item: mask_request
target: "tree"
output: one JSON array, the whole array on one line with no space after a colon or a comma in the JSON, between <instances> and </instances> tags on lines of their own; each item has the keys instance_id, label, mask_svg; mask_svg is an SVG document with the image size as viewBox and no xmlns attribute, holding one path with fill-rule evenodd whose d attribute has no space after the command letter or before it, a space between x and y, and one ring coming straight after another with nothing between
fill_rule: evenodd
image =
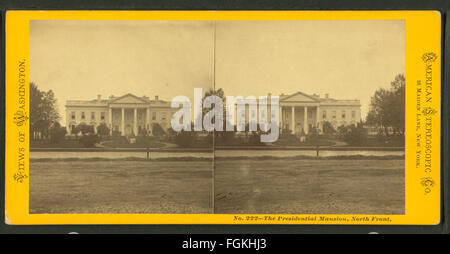
<instances>
[{"instance_id":1,"label":"tree","mask_svg":"<svg viewBox=\"0 0 450 254\"><path fill-rule=\"evenodd\" d=\"M78 135L80 132L80 130L79 125L74 125L72 128L71 133L75 135L76 139L78 139Z\"/></svg>"},{"instance_id":2,"label":"tree","mask_svg":"<svg viewBox=\"0 0 450 254\"><path fill-rule=\"evenodd\" d=\"M322 127L322 131L324 135L329 136L333 136L336 132L335 128L333 126L330 122L326 121L324 121Z\"/></svg>"},{"instance_id":3,"label":"tree","mask_svg":"<svg viewBox=\"0 0 450 254\"><path fill-rule=\"evenodd\" d=\"M79 131L80 132L81 132L83 136L90 134L94 134L95 133L94 128L94 126L90 125L85 124L87 123L80 123L77 127Z\"/></svg>"},{"instance_id":4,"label":"tree","mask_svg":"<svg viewBox=\"0 0 450 254\"><path fill-rule=\"evenodd\" d=\"M42 139L42 137L49 138L49 129L54 123L59 121L60 117L56 105L56 99L54 94L52 90L44 91L39 90L36 84L32 82L30 84L30 133L31 137L35 139L39 135Z\"/></svg>"},{"instance_id":5,"label":"tree","mask_svg":"<svg viewBox=\"0 0 450 254\"><path fill-rule=\"evenodd\" d=\"M66 129L60 126L61 125L57 122L55 122L52 126L49 131L50 137L50 142L53 143L59 143L65 139L65 136L67 133Z\"/></svg>"},{"instance_id":6,"label":"tree","mask_svg":"<svg viewBox=\"0 0 450 254\"><path fill-rule=\"evenodd\" d=\"M372 96L368 115L365 121L369 124L374 125L381 129L383 129L386 136L389 136L389 128L393 128L394 134L404 135L405 127L405 78L403 74L398 74L391 83L390 89L379 88Z\"/></svg>"},{"instance_id":7,"label":"tree","mask_svg":"<svg viewBox=\"0 0 450 254\"><path fill-rule=\"evenodd\" d=\"M363 123L358 123L356 126L352 125L345 127L345 131L341 132L342 138L346 143L347 143L354 146L361 146L366 144L367 142L367 129L363 127Z\"/></svg>"},{"instance_id":8,"label":"tree","mask_svg":"<svg viewBox=\"0 0 450 254\"><path fill-rule=\"evenodd\" d=\"M225 106L225 96L224 92L222 88L220 88L216 90L212 89L209 89L204 95L202 101L204 101L206 97L211 96L216 96L222 99L223 105L223 119L224 123L223 124L223 128L226 128ZM204 116L212 109L204 108L202 106L202 115L197 117L201 117L201 121L203 125L203 122ZM213 121L215 122L215 118Z\"/></svg>"},{"instance_id":9,"label":"tree","mask_svg":"<svg viewBox=\"0 0 450 254\"><path fill-rule=\"evenodd\" d=\"M103 136L108 136L110 134L110 130L105 123L101 123L97 128L97 131L98 135Z\"/></svg>"}]
</instances>

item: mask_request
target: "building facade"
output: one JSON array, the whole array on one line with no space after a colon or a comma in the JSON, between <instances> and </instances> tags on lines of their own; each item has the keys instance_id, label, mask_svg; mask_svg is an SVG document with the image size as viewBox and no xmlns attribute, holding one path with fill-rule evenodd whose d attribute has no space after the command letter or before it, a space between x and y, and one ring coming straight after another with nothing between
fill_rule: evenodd
<instances>
[{"instance_id":1,"label":"building facade","mask_svg":"<svg viewBox=\"0 0 450 254\"><path fill-rule=\"evenodd\" d=\"M72 130L81 123L93 126L96 133L99 124L105 124L110 130L110 135L114 131L118 132L122 135L129 136L133 134L138 135L144 128L150 136L152 133L154 124L158 124L165 132L170 126L170 120L173 114L177 109L170 108L170 102L160 100L156 95L153 101L146 96L140 97L131 94L127 94L119 97L110 96L108 99L102 99L100 95L94 100L68 100L66 103L66 128L68 134L74 134Z\"/></svg>"},{"instance_id":2,"label":"building facade","mask_svg":"<svg viewBox=\"0 0 450 254\"><path fill-rule=\"evenodd\" d=\"M356 124L361 121L361 105L359 100L339 100L331 98L326 94L323 98L318 95L310 95L300 92L289 95L280 94L280 125L282 130L287 129L291 131L295 134L303 133L307 134L312 127L322 130L324 122L329 122L335 129L342 125L346 126Z\"/></svg>"},{"instance_id":3,"label":"building facade","mask_svg":"<svg viewBox=\"0 0 450 254\"><path fill-rule=\"evenodd\" d=\"M115 131L126 136L139 134L144 128L150 136L152 135L153 127L156 123L165 131L172 126L170 123L172 116L178 109L170 107L170 102L160 100L157 95L152 101L147 96L139 97L132 94L127 94L120 97L111 96L107 99L101 99L100 95L94 100L85 100L81 101L69 100L66 104L66 126L68 134L73 134L72 129L81 123L93 126L95 131L100 124L104 123L110 130L111 134ZM280 95L280 105L279 110L281 131L288 130L297 135L302 134L307 134L312 127L322 130L324 122L328 122L335 128L342 125L346 126L358 123L361 119L360 100L339 100L331 98L326 94L323 98L317 95L310 95L300 92L289 95ZM258 122L259 116L258 107L257 105L251 109L250 105L246 105L245 111L240 112L236 112L235 116L239 114L245 115L246 123L249 123L250 117ZM267 119L270 121L270 114Z\"/></svg>"}]
</instances>

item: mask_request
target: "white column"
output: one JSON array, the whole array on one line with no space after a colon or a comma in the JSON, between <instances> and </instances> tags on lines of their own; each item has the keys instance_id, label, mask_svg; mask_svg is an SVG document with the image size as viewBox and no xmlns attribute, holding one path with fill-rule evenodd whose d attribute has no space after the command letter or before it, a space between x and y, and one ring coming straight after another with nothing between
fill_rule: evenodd
<instances>
[{"instance_id":1,"label":"white column","mask_svg":"<svg viewBox=\"0 0 450 254\"><path fill-rule=\"evenodd\" d=\"M124 136L125 136L125 120L124 122L125 118L124 120L125 115L124 108L121 108L122 112L121 123L121 135Z\"/></svg>"},{"instance_id":2,"label":"white column","mask_svg":"<svg viewBox=\"0 0 450 254\"><path fill-rule=\"evenodd\" d=\"M136 135L138 135L137 131L138 133L137 126L137 108L134 108L134 116L133 125L133 129L134 135L138 136Z\"/></svg>"},{"instance_id":3,"label":"white column","mask_svg":"<svg viewBox=\"0 0 450 254\"><path fill-rule=\"evenodd\" d=\"M293 105L291 108L291 126L292 134L295 134L295 108Z\"/></svg>"},{"instance_id":4,"label":"white column","mask_svg":"<svg viewBox=\"0 0 450 254\"><path fill-rule=\"evenodd\" d=\"M150 128L150 109L148 108L146 108L146 124L145 128L147 129L147 132L151 131L149 130Z\"/></svg>"},{"instance_id":5,"label":"white column","mask_svg":"<svg viewBox=\"0 0 450 254\"><path fill-rule=\"evenodd\" d=\"M280 104L279 109L279 123L280 133L282 133L283 125L282 120L283 118L282 111L283 113L282 108Z\"/></svg>"},{"instance_id":6,"label":"white column","mask_svg":"<svg viewBox=\"0 0 450 254\"><path fill-rule=\"evenodd\" d=\"M108 119L110 131L110 135L112 135L113 130L113 126L112 122L113 124L112 117L112 109L110 106L109 110L109 114L108 118L109 117Z\"/></svg>"},{"instance_id":7,"label":"white column","mask_svg":"<svg viewBox=\"0 0 450 254\"><path fill-rule=\"evenodd\" d=\"M304 131L306 135L308 133L308 129L307 116L307 108L308 107L304 106Z\"/></svg>"},{"instance_id":8,"label":"white column","mask_svg":"<svg viewBox=\"0 0 450 254\"><path fill-rule=\"evenodd\" d=\"M71 116L71 112L70 114L69 110L66 110L66 134L69 134L67 135L71 134L70 122Z\"/></svg>"},{"instance_id":9,"label":"white column","mask_svg":"<svg viewBox=\"0 0 450 254\"><path fill-rule=\"evenodd\" d=\"M320 115L320 108L318 105L316 108L316 116L315 125L317 129L319 129Z\"/></svg>"}]
</instances>

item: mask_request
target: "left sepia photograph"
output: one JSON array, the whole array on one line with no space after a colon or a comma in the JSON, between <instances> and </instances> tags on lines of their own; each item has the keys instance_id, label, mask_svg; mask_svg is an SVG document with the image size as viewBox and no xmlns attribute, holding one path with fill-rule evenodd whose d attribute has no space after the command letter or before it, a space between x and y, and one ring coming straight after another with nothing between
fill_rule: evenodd
<instances>
[{"instance_id":1,"label":"left sepia photograph","mask_svg":"<svg viewBox=\"0 0 450 254\"><path fill-rule=\"evenodd\" d=\"M30 171L29 214L140 213L155 214L200 214L213 212L213 134L206 132L175 132L171 127L171 119L177 109L171 106L176 96L183 95L194 101L194 88L200 88L202 97L214 91L214 23L209 21L121 21L31 20L30 25Z\"/></svg>"}]
</instances>

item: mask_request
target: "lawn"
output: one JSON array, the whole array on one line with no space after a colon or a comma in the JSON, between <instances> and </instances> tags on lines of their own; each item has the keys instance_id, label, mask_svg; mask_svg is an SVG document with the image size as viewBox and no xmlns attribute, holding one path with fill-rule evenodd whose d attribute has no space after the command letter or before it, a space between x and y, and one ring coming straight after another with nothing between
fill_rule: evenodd
<instances>
[{"instance_id":1,"label":"lawn","mask_svg":"<svg viewBox=\"0 0 450 254\"><path fill-rule=\"evenodd\" d=\"M215 213L229 214L236 213L313 214L404 214L404 161L400 159L266 159L228 159L222 158L215 161L214 205ZM97 160L67 160L31 161L30 170L30 213L212 213L212 161L130 161L99 159Z\"/></svg>"},{"instance_id":2,"label":"lawn","mask_svg":"<svg viewBox=\"0 0 450 254\"><path fill-rule=\"evenodd\" d=\"M187 167L185 162L124 161L105 161L53 161L41 162L31 161L30 168L30 213L192 213L209 213L213 210L211 204L212 192L211 184L212 170L212 162L191 162Z\"/></svg>"},{"instance_id":3,"label":"lawn","mask_svg":"<svg viewBox=\"0 0 450 254\"><path fill-rule=\"evenodd\" d=\"M288 214L404 214L404 160L263 160L259 161L251 160L215 161L215 212L227 214L234 213L263 213Z\"/></svg>"}]
</instances>

